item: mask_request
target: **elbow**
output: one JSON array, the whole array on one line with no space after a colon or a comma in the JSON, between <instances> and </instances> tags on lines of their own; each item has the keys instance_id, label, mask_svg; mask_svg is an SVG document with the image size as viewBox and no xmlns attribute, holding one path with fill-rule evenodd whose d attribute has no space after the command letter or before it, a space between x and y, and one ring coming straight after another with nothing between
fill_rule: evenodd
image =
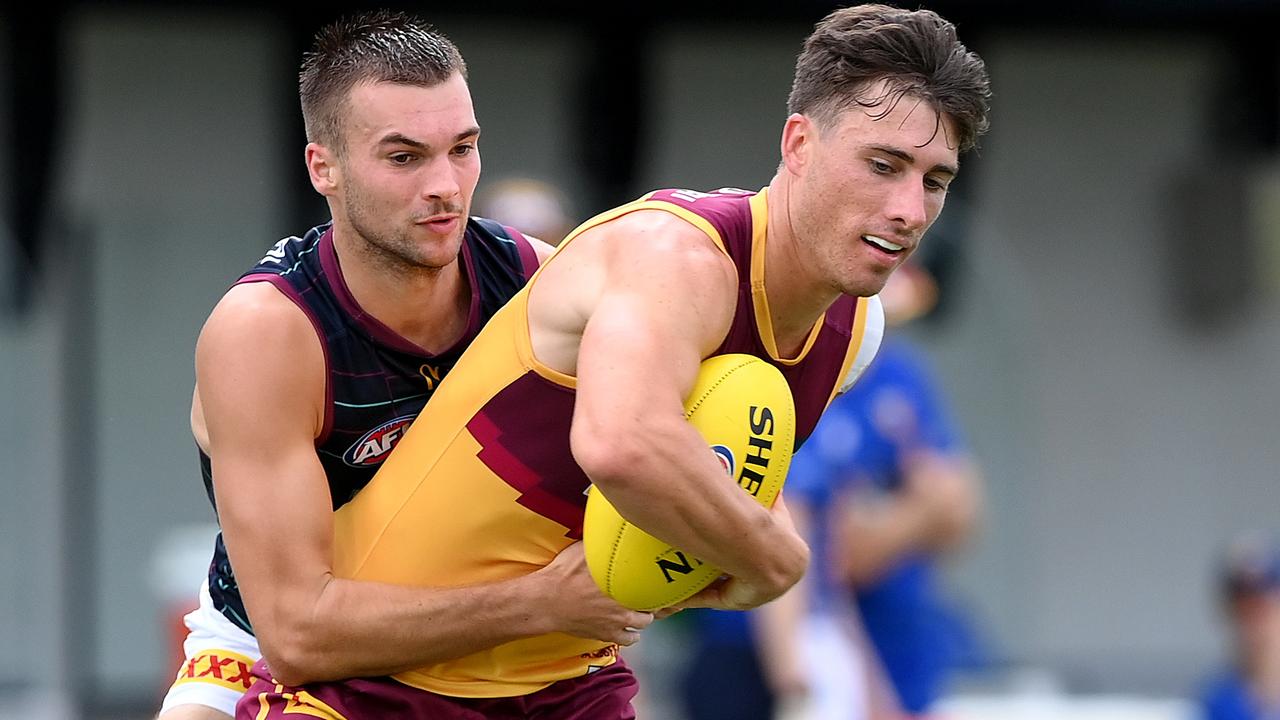
<instances>
[{"instance_id":1,"label":"elbow","mask_svg":"<svg viewBox=\"0 0 1280 720\"><path fill-rule=\"evenodd\" d=\"M264 654L264 659L268 673L275 682L290 687L299 687L316 680L305 669L297 666L283 656L274 654Z\"/></svg>"},{"instance_id":2,"label":"elbow","mask_svg":"<svg viewBox=\"0 0 1280 720\"><path fill-rule=\"evenodd\" d=\"M278 631L267 637L259 632L260 649L271 677L277 682L287 686L297 687L308 683L332 679L326 671L326 665L323 661L324 653L313 641L314 635L301 628L291 628Z\"/></svg>"},{"instance_id":3,"label":"elbow","mask_svg":"<svg viewBox=\"0 0 1280 720\"><path fill-rule=\"evenodd\" d=\"M605 423L583 423L575 422L571 430L570 439L571 451L576 462L593 484L607 494L626 493L643 473L643 467L647 459L651 459L635 440L636 432L624 432Z\"/></svg>"}]
</instances>

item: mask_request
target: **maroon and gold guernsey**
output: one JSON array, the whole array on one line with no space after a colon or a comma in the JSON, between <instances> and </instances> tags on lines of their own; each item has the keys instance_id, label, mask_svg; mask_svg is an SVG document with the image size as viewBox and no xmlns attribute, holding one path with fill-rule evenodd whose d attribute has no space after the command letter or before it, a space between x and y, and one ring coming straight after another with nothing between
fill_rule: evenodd
<instances>
[{"instance_id":1,"label":"maroon and gold guernsey","mask_svg":"<svg viewBox=\"0 0 1280 720\"><path fill-rule=\"evenodd\" d=\"M569 439L576 379L540 364L532 354L527 317L528 288L539 281L540 272L486 325L368 486L336 514L335 568L339 576L417 586L456 586L513 578L543 567L568 545L580 538L588 479L572 458ZM739 267L740 290L732 326L716 353L750 353L776 365L788 380L797 406L797 443L809 435L829 401L871 361L883 330L883 317L878 298L841 298L819 320L796 358L780 358L775 347L764 290L763 265L767 207L765 193L726 189L708 193L683 190L661 190L588 221L565 240L562 247L586 229L631 212L650 209L671 212L704 231ZM429 666L395 676L405 684L446 695L465 697L517 696L534 692L558 680L579 676L615 662L616 645L552 634L515 641L453 661Z\"/></svg>"}]
</instances>

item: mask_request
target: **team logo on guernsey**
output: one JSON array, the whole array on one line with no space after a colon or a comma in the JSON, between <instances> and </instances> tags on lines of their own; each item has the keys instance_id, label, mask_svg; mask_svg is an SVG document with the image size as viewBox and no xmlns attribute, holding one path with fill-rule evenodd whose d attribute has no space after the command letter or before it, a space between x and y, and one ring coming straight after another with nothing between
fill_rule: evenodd
<instances>
[{"instance_id":1,"label":"team logo on guernsey","mask_svg":"<svg viewBox=\"0 0 1280 720\"><path fill-rule=\"evenodd\" d=\"M714 452L729 476L733 477L735 473L735 460L732 451L726 446L717 444L711 446L711 450Z\"/></svg>"},{"instance_id":2,"label":"team logo on guernsey","mask_svg":"<svg viewBox=\"0 0 1280 720\"><path fill-rule=\"evenodd\" d=\"M274 264L283 265L285 260L286 253L285 248L287 244L297 239L292 237L287 237L278 241L266 254L260 261L260 264Z\"/></svg>"},{"instance_id":3,"label":"team logo on guernsey","mask_svg":"<svg viewBox=\"0 0 1280 720\"><path fill-rule=\"evenodd\" d=\"M403 435L415 416L409 415L391 420L369 431L345 452L343 458L344 462L353 467L367 467L379 464L387 457Z\"/></svg>"}]
</instances>

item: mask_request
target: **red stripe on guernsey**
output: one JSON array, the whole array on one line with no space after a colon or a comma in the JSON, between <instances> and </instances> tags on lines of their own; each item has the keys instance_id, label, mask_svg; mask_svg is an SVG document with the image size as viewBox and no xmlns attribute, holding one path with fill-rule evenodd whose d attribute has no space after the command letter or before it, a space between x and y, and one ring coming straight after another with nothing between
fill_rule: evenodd
<instances>
[{"instance_id":1,"label":"red stripe on guernsey","mask_svg":"<svg viewBox=\"0 0 1280 720\"><path fill-rule=\"evenodd\" d=\"M467 429L482 447L477 456L497 477L522 493L518 501L522 506L565 527L567 538L580 539L589 479L572 459L569 436L575 395L572 390L555 384L530 371L496 394L468 423Z\"/></svg>"},{"instance_id":2,"label":"red stripe on guernsey","mask_svg":"<svg viewBox=\"0 0 1280 720\"><path fill-rule=\"evenodd\" d=\"M782 372L792 390L796 411L796 447L810 435L825 409L834 389L843 379L841 373L851 338L858 301L855 297L841 296L828 310L820 334L804 360L795 365L781 365L773 362Z\"/></svg>"},{"instance_id":3,"label":"red stripe on guernsey","mask_svg":"<svg viewBox=\"0 0 1280 720\"><path fill-rule=\"evenodd\" d=\"M315 441L315 446L320 447L326 442L333 428L334 418L333 391L329 347L321 322L314 314L307 303L295 287L280 275L273 273L259 273L245 276L235 283L266 282L272 285L293 302L310 321L317 335L324 356L325 374L325 397L324 401L325 415L322 428Z\"/></svg>"},{"instance_id":4,"label":"red stripe on guernsey","mask_svg":"<svg viewBox=\"0 0 1280 720\"><path fill-rule=\"evenodd\" d=\"M523 267L523 276L526 282L531 279L533 274L538 268L540 263L533 247L527 237L513 227L503 225L503 227L516 244Z\"/></svg>"},{"instance_id":5,"label":"red stripe on guernsey","mask_svg":"<svg viewBox=\"0 0 1280 720\"><path fill-rule=\"evenodd\" d=\"M825 408L833 388L841 380L840 375L850 339L858 300L844 295L827 311L824 324L816 340L802 361L794 364L777 363L771 358L759 335L752 309L749 281L740 287L739 303L730 331L721 345L713 354L745 353L757 356L778 368L787 380L794 399L796 411L796 447L800 446L813 430Z\"/></svg>"}]
</instances>

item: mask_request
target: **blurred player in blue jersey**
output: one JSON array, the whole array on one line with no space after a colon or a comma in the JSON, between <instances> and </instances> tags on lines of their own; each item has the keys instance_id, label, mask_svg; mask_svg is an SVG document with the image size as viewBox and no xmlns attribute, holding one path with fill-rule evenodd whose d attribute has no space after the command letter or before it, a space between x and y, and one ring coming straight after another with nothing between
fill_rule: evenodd
<instances>
[{"instance_id":1,"label":"blurred player in blue jersey","mask_svg":"<svg viewBox=\"0 0 1280 720\"><path fill-rule=\"evenodd\" d=\"M888 328L879 354L858 384L832 404L807 445L796 456L787 485L788 498L809 510L812 534L821 536L824 556L815 558L815 566L826 569L814 582L832 584L819 597L851 589L865 633L907 714L922 715L938 699L952 670L977 652L966 622L944 599L936 566L946 555L962 547L978 525L981 482L923 352L893 329L929 312L936 300L937 287L923 264L910 263L893 276L881 294Z\"/></svg>"},{"instance_id":2,"label":"blurred player in blue jersey","mask_svg":"<svg viewBox=\"0 0 1280 720\"><path fill-rule=\"evenodd\" d=\"M1217 673L1204 687L1199 698L1204 720L1280 720L1280 543L1268 538L1245 536L1234 542L1227 554L1220 583L1225 613L1230 625L1233 656L1230 665Z\"/></svg>"}]
</instances>

